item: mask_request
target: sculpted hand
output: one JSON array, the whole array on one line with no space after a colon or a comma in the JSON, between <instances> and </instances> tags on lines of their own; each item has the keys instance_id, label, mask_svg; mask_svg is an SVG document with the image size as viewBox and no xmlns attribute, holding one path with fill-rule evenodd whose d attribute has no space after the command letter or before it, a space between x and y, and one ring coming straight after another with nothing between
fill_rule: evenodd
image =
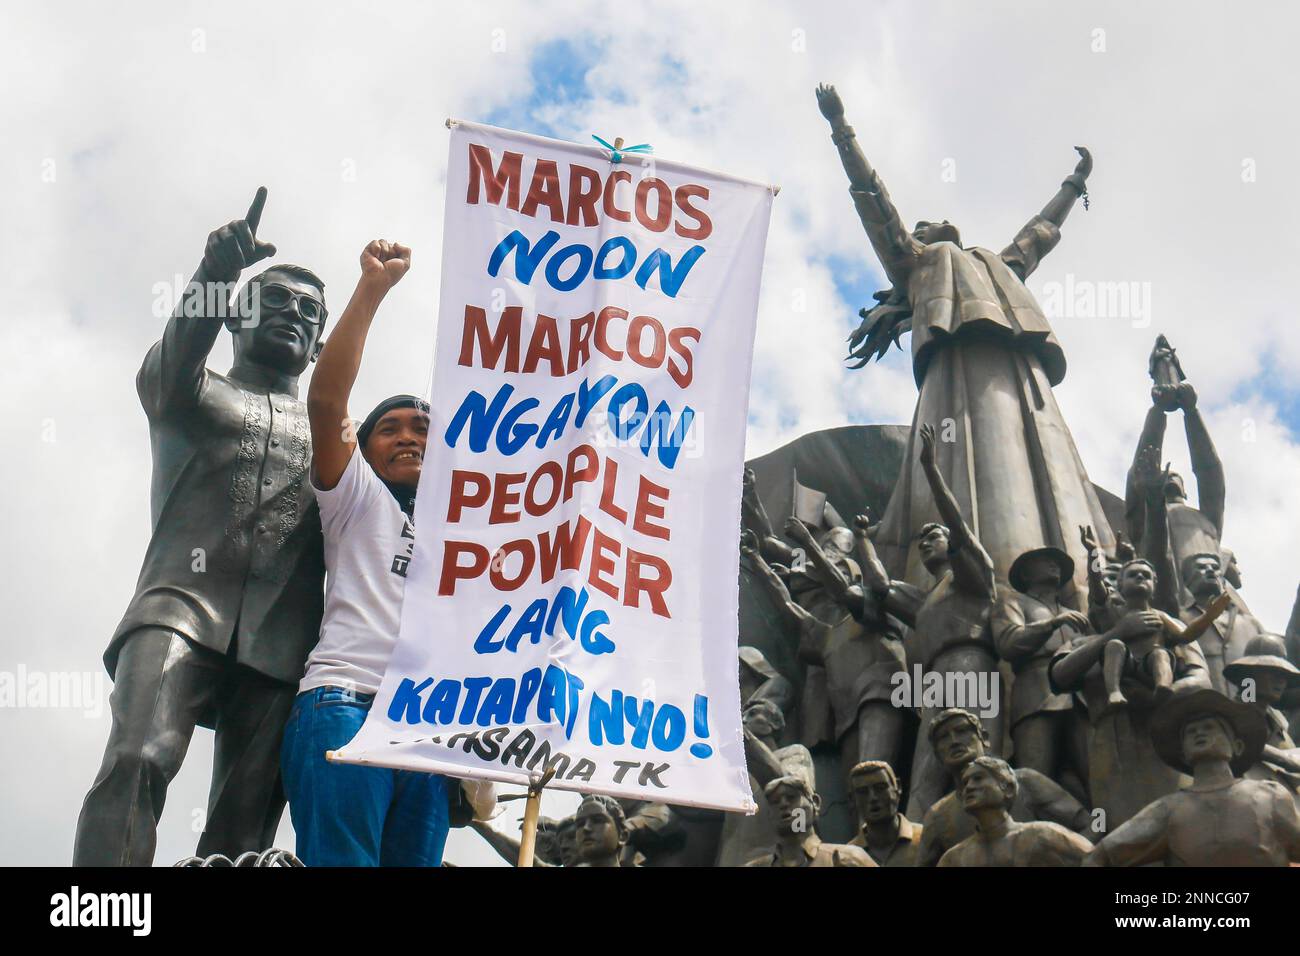
<instances>
[{"instance_id":1,"label":"sculpted hand","mask_svg":"<svg viewBox=\"0 0 1300 956\"><path fill-rule=\"evenodd\" d=\"M1086 633L1090 630L1088 618L1080 612L1072 610L1066 610L1059 613L1052 618L1053 630L1067 625L1080 633Z\"/></svg>"},{"instance_id":2,"label":"sculpted hand","mask_svg":"<svg viewBox=\"0 0 1300 956\"><path fill-rule=\"evenodd\" d=\"M783 528L787 536L800 543L806 544L812 540L812 536L805 524L797 518L792 516L786 519Z\"/></svg>"},{"instance_id":3,"label":"sculpted hand","mask_svg":"<svg viewBox=\"0 0 1300 956\"><path fill-rule=\"evenodd\" d=\"M869 514L863 513L855 516L853 520L853 529L855 534L859 537L870 537L870 518Z\"/></svg>"},{"instance_id":4,"label":"sculpted hand","mask_svg":"<svg viewBox=\"0 0 1300 956\"><path fill-rule=\"evenodd\" d=\"M842 121L844 112L842 103L838 94L833 85L827 84L821 84L817 87L816 94L819 108L823 116L834 125Z\"/></svg>"},{"instance_id":5,"label":"sculpted hand","mask_svg":"<svg viewBox=\"0 0 1300 956\"><path fill-rule=\"evenodd\" d=\"M411 250L405 246L383 240L372 240L364 249L360 258L363 276L363 281L374 284L384 292L397 284L410 268Z\"/></svg>"},{"instance_id":6,"label":"sculpted hand","mask_svg":"<svg viewBox=\"0 0 1300 956\"><path fill-rule=\"evenodd\" d=\"M1145 637L1159 630L1162 626L1162 621L1158 613L1154 611L1145 611L1126 614L1111 631L1111 636L1126 642Z\"/></svg>"},{"instance_id":7,"label":"sculpted hand","mask_svg":"<svg viewBox=\"0 0 1300 956\"><path fill-rule=\"evenodd\" d=\"M233 221L209 233L203 259L203 267L209 278L218 281L234 281L245 267L276 254L276 248L274 244L257 240L256 233L267 195L267 189L260 186L244 219Z\"/></svg>"},{"instance_id":8,"label":"sculpted hand","mask_svg":"<svg viewBox=\"0 0 1300 956\"><path fill-rule=\"evenodd\" d=\"M1080 540L1086 552L1090 553L1099 549L1094 529L1089 525L1079 526L1080 536Z\"/></svg>"},{"instance_id":9,"label":"sculpted hand","mask_svg":"<svg viewBox=\"0 0 1300 956\"><path fill-rule=\"evenodd\" d=\"M1081 157L1075 169L1074 173L1085 181L1093 169L1093 162L1089 148L1082 146L1075 146L1076 151Z\"/></svg>"},{"instance_id":10,"label":"sculpted hand","mask_svg":"<svg viewBox=\"0 0 1300 956\"><path fill-rule=\"evenodd\" d=\"M923 467L929 470L935 468L935 448L936 436L934 428L930 423L924 423L919 431L922 444L919 459Z\"/></svg>"},{"instance_id":11,"label":"sculpted hand","mask_svg":"<svg viewBox=\"0 0 1300 956\"><path fill-rule=\"evenodd\" d=\"M757 554L758 548L758 542L757 537L750 529L745 529L741 534L739 543L741 554L748 556L753 556Z\"/></svg>"},{"instance_id":12,"label":"sculpted hand","mask_svg":"<svg viewBox=\"0 0 1300 956\"><path fill-rule=\"evenodd\" d=\"M1177 405L1186 411L1195 408L1197 403L1197 394L1194 388L1190 382L1184 381L1175 387L1175 391L1177 398Z\"/></svg>"}]
</instances>

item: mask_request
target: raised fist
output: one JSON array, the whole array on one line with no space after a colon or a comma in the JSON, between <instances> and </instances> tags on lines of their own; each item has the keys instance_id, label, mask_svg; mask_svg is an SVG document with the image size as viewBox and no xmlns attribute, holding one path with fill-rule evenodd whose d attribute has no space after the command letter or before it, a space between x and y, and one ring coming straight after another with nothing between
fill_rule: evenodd
<instances>
[{"instance_id":1,"label":"raised fist","mask_svg":"<svg viewBox=\"0 0 1300 956\"><path fill-rule=\"evenodd\" d=\"M1184 381L1175 387L1177 405L1185 411L1195 408L1197 403L1197 394L1194 388L1190 382Z\"/></svg>"},{"instance_id":2,"label":"raised fist","mask_svg":"<svg viewBox=\"0 0 1300 956\"><path fill-rule=\"evenodd\" d=\"M363 250L360 259L364 281L375 283L385 291L398 283L410 268L411 251L408 247L384 240L372 240Z\"/></svg>"},{"instance_id":3,"label":"raised fist","mask_svg":"<svg viewBox=\"0 0 1300 956\"><path fill-rule=\"evenodd\" d=\"M209 278L218 281L235 281L244 268L275 254L277 250L274 244L257 240L256 233L267 195L267 189L260 186L244 219L232 221L209 234L203 258L203 268Z\"/></svg>"}]
</instances>

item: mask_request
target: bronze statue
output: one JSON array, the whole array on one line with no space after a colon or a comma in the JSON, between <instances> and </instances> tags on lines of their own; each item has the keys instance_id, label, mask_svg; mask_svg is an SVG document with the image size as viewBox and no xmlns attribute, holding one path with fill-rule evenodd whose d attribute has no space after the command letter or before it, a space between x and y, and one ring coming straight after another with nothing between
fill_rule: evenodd
<instances>
[{"instance_id":1,"label":"bronze statue","mask_svg":"<svg viewBox=\"0 0 1300 956\"><path fill-rule=\"evenodd\" d=\"M604 795L590 794L583 798L574 816L574 837L578 866L589 867L619 867L621 854L628 840L629 833L624 809L617 799Z\"/></svg>"},{"instance_id":2,"label":"bronze statue","mask_svg":"<svg viewBox=\"0 0 1300 956\"><path fill-rule=\"evenodd\" d=\"M798 743L780 746L778 740L785 728L785 715L771 700L750 698L742 712L742 719L746 758L752 792L758 807L756 813L749 815L730 813L725 816L716 865L726 867L743 865L751 859L774 848L776 821L774 811L764 797L764 788L771 780L790 775L802 775L815 792L816 780L812 756L806 747Z\"/></svg>"},{"instance_id":3,"label":"bronze statue","mask_svg":"<svg viewBox=\"0 0 1300 956\"><path fill-rule=\"evenodd\" d=\"M1111 530L1051 390L1066 374L1065 356L1045 316L1024 283L1060 239L1060 229L1075 202L1084 194L1093 161L1087 148L1077 146L1078 164L1041 212L1032 217L1002 252L962 244L962 235L953 223L920 221L909 231L845 120L842 101L831 85L817 89L818 106L829 124L859 218L893 288L880 292L849 343L859 368L910 331L913 372L919 391L911 438L904 464L874 540L893 575L920 586L926 579L914 534L917 528L939 519L927 497L927 480L916 466L919 422L950 423L938 466L1002 579L1016 556L1042 543L1062 549L1082 563L1074 529L1085 524L1095 527L1104 546L1111 547Z\"/></svg>"},{"instance_id":4,"label":"bronze statue","mask_svg":"<svg viewBox=\"0 0 1300 956\"><path fill-rule=\"evenodd\" d=\"M137 390L149 421L153 458L151 506L153 531L134 596L104 655L115 684L111 700L113 721L102 765L82 807L73 856L76 865L150 865L154 854L156 830L169 783L179 770L195 726L215 727L216 743L207 818L196 853L230 856L270 847L283 809L279 764L281 736L309 650L317 641L322 611L324 570L320 521L308 474L311 446L306 407L298 398L298 377L319 354L326 315L322 281L300 265L274 265L249 282L232 308L230 292L243 269L276 253L275 246L256 237L267 192L261 188L245 216L210 233L199 269L137 375ZM234 365L225 376L207 369L204 362L223 325L233 337Z\"/></svg>"},{"instance_id":5,"label":"bronze statue","mask_svg":"<svg viewBox=\"0 0 1300 956\"><path fill-rule=\"evenodd\" d=\"M859 526L857 539L862 548L863 583L877 595L886 611L895 615L912 629L905 639L908 663L930 673L982 676L989 686L998 688L998 665L989 625L996 594L992 561L966 522L937 465L935 429L928 422L920 427L920 462L943 523L929 522L917 534L919 552L933 584L928 590L887 577L865 527ZM928 744L931 721L942 708L924 707L920 711L921 724L911 765L908 815L919 816L944 793L948 775ZM981 713L984 730L993 747L1000 746L1003 734L1003 711L998 700L990 713Z\"/></svg>"},{"instance_id":6,"label":"bronze statue","mask_svg":"<svg viewBox=\"0 0 1300 956\"><path fill-rule=\"evenodd\" d=\"M1285 657L1285 642L1280 636L1264 634L1248 642L1243 655L1224 668L1224 675L1229 682L1237 687L1242 701L1256 707L1265 719L1268 735L1260 761L1245 772L1246 778L1273 780L1285 786L1295 795L1300 794L1300 752L1289 731L1289 720L1280 708L1288 697L1295 698L1300 687L1300 669Z\"/></svg>"},{"instance_id":7,"label":"bronze statue","mask_svg":"<svg viewBox=\"0 0 1300 956\"><path fill-rule=\"evenodd\" d=\"M806 779L800 775L780 777L769 782L765 788L765 797L776 811L778 818L774 849L749 861L746 865L756 867L829 867L836 866L859 867L877 867L876 862L862 849L856 846L827 843L820 840L815 830L820 800Z\"/></svg>"},{"instance_id":8,"label":"bronze statue","mask_svg":"<svg viewBox=\"0 0 1300 956\"><path fill-rule=\"evenodd\" d=\"M1167 614L1150 606L1154 596L1155 569L1147 559L1135 558L1125 563L1121 570L1120 589L1125 605L1124 616L1155 615L1159 625L1139 636L1127 639L1111 638L1103 650L1103 673L1109 706L1126 706L1128 701L1121 687L1124 677L1142 679L1149 683L1157 703L1173 690L1174 676L1173 648L1188 644L1206 632L1227 603L1226 595L1185 626Z\"/></svg>"},{"instance_id":9,"label":"bronze statue","mask_svg":"<svg viewBox=\"0 0 1300 956\"><path fill-rule=\"evenodd\" d=\"M1183 621L1191 622L1203 618L1217 607L1223 612L1213 614L1213 626L1200 630L1197 637L1199 645L1205 656L1213 686L1222 693L1228 693L1229 687L1224 674L1226 667L1243 655L1249 642L1264 632L1258 620L1242 607L1225 585L1220 555L1217 551L1188 554L1181 565L1183 587L1188 596L1181 613Z\"/></svg>"},{"instance_id":10,"label":"bronze statue","mask_svg":"<svg viewBox=\"0 0 1300 956\"><path fill-rule=\"evenodd\" d=\"M1134 463L1127 480L1125 497L1128 532L1139 552L1144 552L1145 512L1149 505L1139 485L1139 458L1147 448L1153 448L1158 460L1163 446L1167 413L1182 408L1187 442L1197 486L1199 509L1188 504L1183 479L1178 473L1168 472L1162 492L1169 512L1169 530L1175 567L1180 567L1191 554L1220 552L1223 525L1225 488L1223 467L1198 408L1196 390L1185 379L1181 366L1164 335L1157 337L1150 361L1152 407L1148 411L1139 439Z\"/></svg>"},{"instance_id":11,"label":"bronze statue","mask_svg":"<svg viewBox=\"0 0 1300 956\"><path fill-rule=\"evenodd\" d=\"M1018 785L1008 810L1012 818L1020 823L1042 820L1059 824L1080 834L1088 831L1090 820L1086 809L1061 786L1037 771L1027 768L1018 768L1014 772ZM964 710L953 708L937 714L930 727L930 745L955 784L960 785L962 773L973 760L986 755L988 743L983 726L976 716ZM923 831L916 857L916 866L935 866L944 853L975 833L974 819L963 811L958 793L950 792L931 806L924 815L922 822Z\"/></svg>"},{"instance_id":12,"label":"bronze statue","mask_svg":"<svg viewBox=\"0 0 1300 956\"><path fill-rule=\"evenodd\" d=\"M829 594L846 607L859 611L830 626L794 602L777 572L757 553L747 552L759 575L759 581L800 634L799 657L807 663L824 668L827 695L834 719L833 739L840 752L842 773L846 779L852 767L864 760L895 760L904 728L905 712L891 704L895 673L906 671L900 622L874 608L863 614L862 603L869 596L843 576L842 563L848 557L842 544L829 555L799 520L791 517L785 525L786 534L806 550L814 577L821 581ZM851 550L854 538L843 528Z\"/></svg>"},{"instance_id":13,"label":"bronze statue","mask_svg":"<svg viewBox=\"0 0 1300 956\"><path fill-rule=\"evenodd\" d=\"M1073 580L1073 562L1069 555L1053 546L1026 551L1013 562L1009 572L1010 589L1000 589L993 620L994 642L1001 657L1012 665L1015 675L1011 691L1011 733L1017 766L1034 769L1060 782L1072 777L1070 789L1077 797L1085 796L1086 766L1086 727L1078 720L1072 696L1053 692L1046 672L1051 659L1060 648L1090 629L1088 617L1066 603L1065 592Z\"/></svg>"},{"instance_id":14,"label":"bronze statue","mask_svg":"<svg viewBox=\"0 0 1300 956\"><path fill-rule=\"evenodd\" d=\"M851 845L863 848L880 867L914 867L923 829L921 825L912 823L899 810L901 788L892 767L884 761L864 761L853 768L850 774L850 784L858 816L862 822L858 834L850 841Z\"/></svg>"},{"instance_id":15,"label":"bronze statue","mask_svg":"<svg viewBox=\"0 0 1300 956\"><path fill-rule=\"evenodd\" d=\"M1092 849L1092 844L1082 836L1058 824L1044 821L1016 822L1010 812L1020 785L1017 775L1005 761L995 757L979 757L969 763L962 772L958 793L964 810L975 820L975 832L945 853L937 865L941 867L982 866L1004 867L1077 866Z\"/></svg>"},{"instance_id":16,"label":"bronze statue","mask_svg":"<svg viewBox=\"0 0 1300 956\"><path fill-rule=\"evenodd\" d=\"M1241 779L1241 775L1259 760L1269 734L1266 722L1258 708L1229 699L1213 689L1201 688L1172 694L1151 718L1151 737L1157 753L1174 769L1193 777L1191 786L1160 798L1106 836L1085 858L1085 866L1136 866L1160 862L1168 866L1283 866L1300 861L1300 815L1290 792L1274 781Z\"/></svg>"}]
</instances>

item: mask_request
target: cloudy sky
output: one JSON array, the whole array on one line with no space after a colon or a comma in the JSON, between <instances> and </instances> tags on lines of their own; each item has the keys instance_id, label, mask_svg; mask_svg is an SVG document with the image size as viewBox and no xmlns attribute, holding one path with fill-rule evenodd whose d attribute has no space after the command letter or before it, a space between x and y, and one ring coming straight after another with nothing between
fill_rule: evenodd
<instances>
[{"instance_id":1,"label":"cloudy sky","mask_svg":"<svg viewBox=\"0 0 1300 956\"><path fill-rule=\"evenodd\" d=\"M1074 167L1076 143L1092 147L1091 210L1077 209L1030 286L1047 303L1071 368L1056 394L1093 480L1120 493L1147 402L1146 359L1157 332L1169 336L1195 386L1227 470L1226 535L1246 574L1246 599L1271 629L1284 627L1300 575L1291 540L1300 526L1300 335L1294 330L1297 194L1295 13L1267 3L810 2L500 3L82 3L6 4L0 14L0 169L5 227L0 233L0 352L9 364L0 381L5 466L3 582L7 618L0 646L0 674L76 675L87 700L59 708L13 700L0 711L0 863L66 864L80 804L97 768L109 724L100 655L131 595L149 531L147 427L133 388L138 363L161 330L174 284L192 274L209 230L244 213L258 184L270 189L260 235L323 276L336 311L356 279L358 251L372 237L399 239L414 247L414 269L380 315L355 394L356 410L394 392L425 389L436 321L448 115L587 143L592 133L653 144L659 155L781 185L766 251L747 451L758 455L810 430L849 423L908 422L916 395L906 355L851 373L842 364L845 338L882 277L855 215L813 91L819 81L836 83L862 144L907 220L950 218L968 243L1000 249ZM158 862L168 863L192 852L206 799L212 735L199 730L161 821ZM1136 294L1123 314L1091 315L1066 293L1122 282ZM473 833L454 833L447 857L462 864L494 859ZM1166 456L1187 470L1180 422L1171 422ZM222 340L208 365L225 371L231 352ZM279 845L293 846L286 816Z\"/></svg>"}]
</instances>

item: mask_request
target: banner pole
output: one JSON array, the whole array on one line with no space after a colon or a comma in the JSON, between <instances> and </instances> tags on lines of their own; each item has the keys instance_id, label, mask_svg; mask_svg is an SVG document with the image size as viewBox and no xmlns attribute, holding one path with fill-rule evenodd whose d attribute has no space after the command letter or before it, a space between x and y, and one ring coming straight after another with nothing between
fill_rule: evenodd
<instances>
[{"instance_id":1,"label":"banner pole","mask_svg":"<svg viewBox=\"0 0 1300 956\"><path fill-rule=\"evenodd\" d=\"M542 791L554 774L556 768L551 768L541 777L533 775L530 780L526 801L519 855L517 863L518 868L533 867L537 826L540 813L540 801Z\"/></svg>"}]
</instances>

